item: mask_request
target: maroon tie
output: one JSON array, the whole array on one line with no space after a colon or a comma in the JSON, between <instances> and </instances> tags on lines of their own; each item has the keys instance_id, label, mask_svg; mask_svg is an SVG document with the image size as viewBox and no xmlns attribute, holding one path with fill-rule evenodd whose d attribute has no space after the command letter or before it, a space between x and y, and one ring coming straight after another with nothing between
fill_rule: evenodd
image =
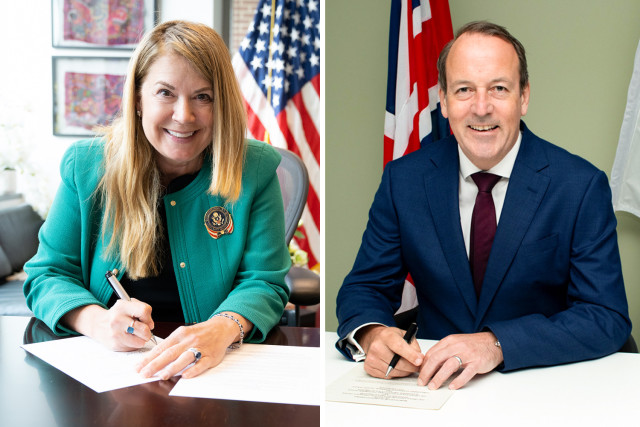
<instances>
[{"instance_id":1,"label":"maroon tie","mask_svg":"<svg viewBox=\"0 0 640 427\"><path fill-rule=\"evenodd\" d=\"M470 263L476 294L479 295L484 277L491 248L497 227L495 207L491 193L492 189L501 177L494 174L479 172L471 175L479 190L476 199L471 221L470 246Z\"/></svg>"}]
</instances>

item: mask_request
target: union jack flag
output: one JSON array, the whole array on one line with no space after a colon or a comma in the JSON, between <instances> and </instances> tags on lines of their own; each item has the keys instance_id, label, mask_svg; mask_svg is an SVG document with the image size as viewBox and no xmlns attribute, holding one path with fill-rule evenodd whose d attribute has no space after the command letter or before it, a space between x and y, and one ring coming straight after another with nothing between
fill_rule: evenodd
<instances>
[{"instance_id":1,"label":"union jack flag","mask_svg":"<svg viewBox=\"0 0 640 427\"><path fill-rule=\"evenodd\" d=\"M296 238L297 245L308 253L310 266L316 265L320 257L320 137L319 133L320 107L320 0L261 0L247 34L233 60L233 65L243 93L248 115L248 129L249 137L268 142L275 146L288 149L301 157L309 172L310 185L307 203L303 214L301 231L306 238Z\"/></svg>"},{"instance_id":2,"label":"union jack flag","mask_svg":"<svg viewBox=\"0 0 640 427\"><path fill-rule=\"evenodd\" d=\"M442 49L453 37L453 33L448 0L392 0L390 24L387 95L384 136L384 165L392 160L403 156L420 148L421 143L438 140L449 133L448 123L440 113L438 95L438 82L437 59ZM401 307L397 312L402 312L412 308L417 304L415 289L409 276L403 294Z\"/></svg>"}]
</instances>

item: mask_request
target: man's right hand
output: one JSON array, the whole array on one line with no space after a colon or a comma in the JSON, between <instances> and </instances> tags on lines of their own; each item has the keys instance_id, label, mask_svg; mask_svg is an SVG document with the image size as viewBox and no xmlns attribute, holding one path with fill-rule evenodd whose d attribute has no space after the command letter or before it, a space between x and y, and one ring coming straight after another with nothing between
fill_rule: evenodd
<instances>
[{"instance_id":1,"label":"man's right hand","mask_svg":"<svg viewBox=\"0 0 640 427\"><path fill-rule=\"evenodd\" d=\"M396 366L389 374L388 378L397 377L404 377L419 371L424 358L416 339L410 344L406 343L403 338L405 331L394 327L387 327L383 325L368 325L361 329L356 334L355 339L361 346L366 353L366 357L364 366L365 370L369 375L380 378L385 378L388 367L391 360L396 353L401 357Z\"/></svg>"}]
</instances>

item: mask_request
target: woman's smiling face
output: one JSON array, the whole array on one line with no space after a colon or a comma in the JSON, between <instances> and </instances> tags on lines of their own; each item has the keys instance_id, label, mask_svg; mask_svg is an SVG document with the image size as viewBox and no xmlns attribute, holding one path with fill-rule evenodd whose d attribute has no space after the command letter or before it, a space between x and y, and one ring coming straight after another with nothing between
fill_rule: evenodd
<instances>
[{"instance_id":1,"label":"woman's smiling face","mask_svg":"<svg viewBox=\"0 0 640 427\"><path fill-rule=\"evenodd\" d=\"M195 70L185 58L172 52L160 55L150 67L147 75L142 84L139 97L138 108L141 113L142 125L145 135L155 150L158 168L164 175L174 177L195 172L200 169L202 162L202 153L212 143L213 123L213 90L210 83Z\"/></svg>"}]
</instances>

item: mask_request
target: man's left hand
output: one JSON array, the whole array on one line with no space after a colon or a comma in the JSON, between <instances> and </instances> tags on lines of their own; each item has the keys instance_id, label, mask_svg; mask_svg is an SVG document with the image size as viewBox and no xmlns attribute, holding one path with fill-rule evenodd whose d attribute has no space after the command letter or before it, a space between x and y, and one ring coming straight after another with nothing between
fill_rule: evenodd
<instances>
[{"instance_id":1,"label":"man's left hand","mask_svg":"<svg viewBox=\"0 0 640 427\"><path fill-rule=\"evenodd\" d=\"M504 361L501 348L496 345L497 340L493 332L482 332L478 333L450 335L441 340L426 352L417 383L422 386L426 385L432 390L438 389L444 382L461 369L461 373L450 383L449 388L454 390L462 387L477 374L483 374L491 371Z\"/></svg>"}]
</instances>

